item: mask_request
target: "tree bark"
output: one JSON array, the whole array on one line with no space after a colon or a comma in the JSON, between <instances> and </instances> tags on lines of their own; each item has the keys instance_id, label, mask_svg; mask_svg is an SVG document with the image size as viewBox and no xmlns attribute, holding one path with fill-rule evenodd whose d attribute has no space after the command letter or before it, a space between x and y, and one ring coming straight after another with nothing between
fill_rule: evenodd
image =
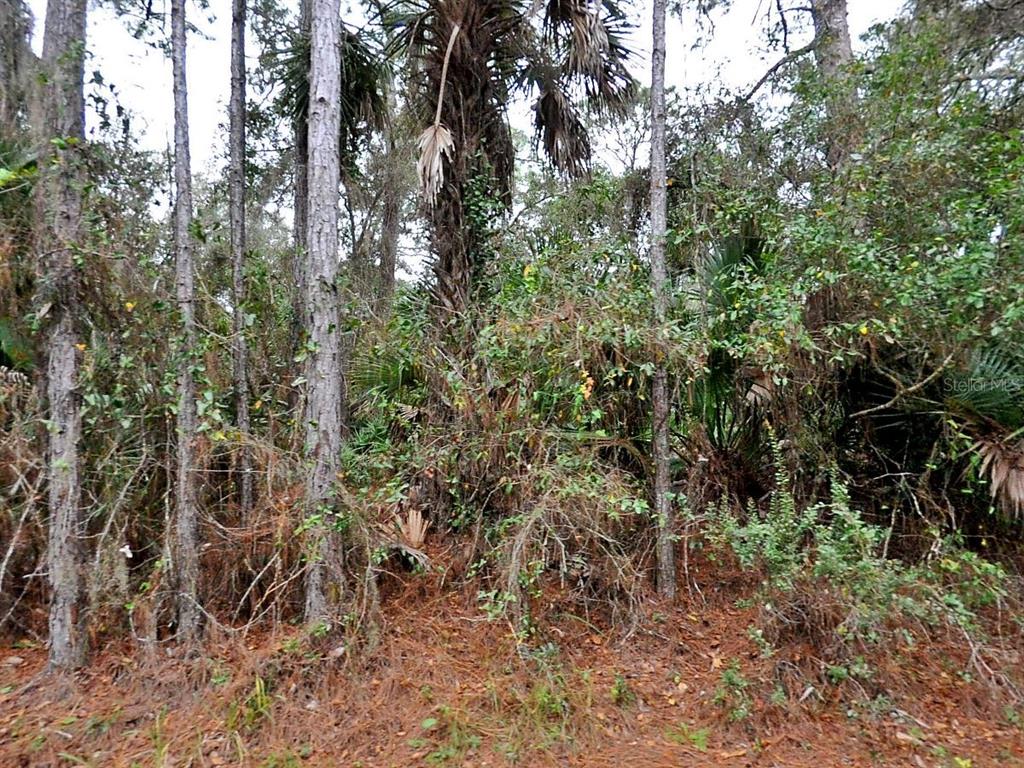
<instances>
[{"instance_id":1,"label":"tree bark","mask_svg":"<svg viewBox=\"0 0 1024 768\"><path fill-rule=\"evenodd\" d=\"M185 0L171 0L171 19L175 149L174 172L176 193L174 213L174 232L176 275L176 295L182 330L180 369L178 373L177 464L173 550L174 581L177 587L177 629L179 641L193 643L199 639L202 617L198 600L198 504L196 463L197 415L195 397L195 385L192 371L196 342L193 263L191 238L192 202L186 72L186 33Z\"/></svg>"},{"instance_id":2,"label":"tree bark","mask_svg":"<svg viewBox=\"0 0 1024 768\"><path fill-rule=\"evenodd\" d=\"M292 300L293 309L292 352L297 352L305 324L306 290L305 265L307 254L309 187L308 180L308 156L309 152L308 135L308 112L299 115L295 118L293 126L294 138L294 182L293 227L294 257L292 262L294 289ZM308 36L310 32L310 0L301 0L299 12L300 36Z\"/></svg>"},{"instance_id":3,"label":"tree bark","mask_svg":"<svg viewBox=\"0 0 1024 768\"><path fill-rule=\"evenodd\" d=\"M817 65L822 78L831 91L828 96L827 158L829 166L833 169L839 169L846 161L859 135L856 110L856 95L848 76L853 60L852 45L848 25L846 0L812 0L811 9L815 32L814 48Z\"/></svg>"},{"instance_id":4,"label":"tree bark","mask_svg":"<svg viewBox=\"0 0 1024 768\"><path fill-rule=\"evenodd\" d=\"M86 30L86 0L49 0L45 22L42 65L45 78L37 105L41 178L37 200L39 216L40 305L47 322L45 332L47 340L46 388L49 413L47 456L49 513L48 548L48 576L52 593L49 617L49 668L67 671L83 663L87 649L81 611L83 553L82 548L83 522L80 510L79 446L81 434L80 402L76 387L78 367L75 320L78 309L79 276L74 257L81 241L82 179L78 155L84 138L84 107L83 84Z\"/></svg>"},{"instance_id":5,"label":"tree bark","mask_svg":"<svg viewBox=\"0 0 1024 768\"><path fill-rule=\"evenodd\" d=\"M26 86L33 57L29 43L31 32L31 17L23 0L0 0L0 130L14 130L17 125L19 112L23 109Z\"/></svg>"},{"instance_id":6,"label":"tree bark","mask_svg":"<svg viewBox=\"0 0 1024 768\"><path fill-rule=\"evenodd\" d=\"M377 291L375 302L375 309L378 316L383 317L390 305L394 292L399 239L401 231L401 207L403 188L399 164L398 145L395 134L397 128L393 124L388 126L386 138L389 156L386 160L383 196L383 208L381 226L381 252L378 270ZM389 89L389 110L394 119L397 107L393 94L393 89Z\"/></svg>"},{"instance_id":7,"label":"tree bark","mask_svg":"<svg viewBox=\"0 0 1024 768\"><path fill-rule=\"evenodd\" d=\"M245 224L245 93L246 89L245 46L246 0L232 0L231 77L231 91L229 105L229 140L230 144L229 199L231 235L233 315L233 371L236 418L241 444L238 460L237 489L239 506L243 522L248 522L253 506L253 460L250 440L251 428L249 406L248 367L248 352L246 339L245 270L246 233Z\"/></svg>"},{"instance_id":8,"label":"tree bark","mask_svg":"<svg viewBox=\"0 0 1024 768\"><path fill-rule=\"evenodd\" d=\"M668 304L668 290L665 257L665 240L667 224L667 184L665 150L666 114L665 100L666 14L666 0L654 0L653 21L651 108L651 244L650 249L652 290L658 339L655 346L656 364L652 387L652 446L655 469L653 494L655 515L657 523L657 588L662 597L675 598L676 578L672 509L670 491L668 422L669 418L668 378L664 361L663 336Z\"/></svg>"},{"instance_id":9,"label":"tree bark","mask_svg":"<svg viewBox=\"0 0 1024 768\"><path fill-rule=\"evenodd\" d=\"M340 82L340 0L312 0L308 180L309 187L306 303L307 334L311 349L307 358L306 454L310 467L306 490L310 514L314 516L310 531L308 562L305 580L305 619L309 625L333 620L338 589L332 590L334 597L329 598L326 581L329 574L340 578L340 548L334 523L333 488L339 466L343 430L342 405L345 389L341 354L338 291L338 261Z\"/></svg>"}]
</instances>

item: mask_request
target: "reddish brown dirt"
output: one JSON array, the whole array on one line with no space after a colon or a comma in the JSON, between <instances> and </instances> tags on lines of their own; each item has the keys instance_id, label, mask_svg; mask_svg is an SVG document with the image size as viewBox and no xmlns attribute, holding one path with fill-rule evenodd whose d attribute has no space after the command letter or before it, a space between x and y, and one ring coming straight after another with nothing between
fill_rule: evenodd
<instances>
[{"instance_id":1,"label":"reddish brown dirt","mask_svg":"<svg viewBox=\"0 0 1024 768\"><path fill-rule=\"evenodd\" d=\"M544 631L518 649L508 623L487 621L472 595L429 596L412 584L390 599L377 648L350 662L319 659L296 632L211 642L205 658L190 660L111 647L97 653L90 668L68 682L42 676L46 652L38 647L7 647L0 651L0 767L55 766L329 766L377 768L396 766L564 766L629 768L635 766L779 766L825 768L836 766L1024 766L1024 733L988 704L982 686L965 682L955 671L962 660L940 648L920 648L913 657L892 658L878 673L902 683L894 704L864 705L877 692L830 687L805 673L816 661L805 648L765 658L746 634L755 612L733 607L732 601L667 610L651 605L647 619L632 632L578 616L561 615L552 601ZM728 712L741 698L721 699L731 667L745 680L746 714L731 721Z\"/></svg>"}]
</instances>

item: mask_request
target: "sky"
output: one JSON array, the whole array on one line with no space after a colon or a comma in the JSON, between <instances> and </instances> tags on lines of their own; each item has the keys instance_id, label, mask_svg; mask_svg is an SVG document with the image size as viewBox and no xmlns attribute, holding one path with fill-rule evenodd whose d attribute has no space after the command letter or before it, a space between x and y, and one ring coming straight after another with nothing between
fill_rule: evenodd
<instances>
[{"instance_id":1,"label":"sky","mask_svg":"<svg viewBox=\"0 0 1024 768\"><path fill-rule=\"evenodd\" d=\"M685 18L670 18L667 27L666 84L681 88L712 80L739 89L754 83L780 54L765 50L765 13L774 10L774 0L734 0L728 13L715 13L713 30L690 14ZM163 151L173 140L173 108L170 60L161 52L133 38L108 5L90 2L87 48L90 55L86 73L97 70L118 89L121 103L133 113L133 129L144 148ZM210 0L207 13L190 3L187 18L202 34L190 34L187 55L191 157L194 172L201 173L214 169L222 152L229 80L230 0ZM630 41L637 54L632 65L634 75L642 84L650 80L651 3L647 0L634 3L632 16L637 24ZM851 35L856 39L873 24L893 16L903 4L901 0L849 0ZM46 0L28 0L36 19L35 46L40 49ZM790 42L794 48L806 42L810 31L805 24ZM527 109L512 111L514 121L529 121ZM711 38L708 46L692 49L700 34ZM797 19L808 14L794 10L787 18ZM250 46L249 67L257 66ZM788 0L787 6L806 5ZM529 132L529 123L519 126Z\"/></svg>"}]
</instances>

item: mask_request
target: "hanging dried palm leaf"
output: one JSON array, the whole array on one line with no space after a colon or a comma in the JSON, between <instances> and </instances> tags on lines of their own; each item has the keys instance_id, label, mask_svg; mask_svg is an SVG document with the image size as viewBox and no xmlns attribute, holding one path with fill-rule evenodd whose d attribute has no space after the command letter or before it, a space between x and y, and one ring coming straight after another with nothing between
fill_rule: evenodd
<instances>
[{"instance_id":1,"label":"hanging dried palm leaf","mask_svg":"<svg viewBox=\"0 0 1024 768\"><path fill-rule=\"evenodd\" d=\"M433 207L443 183L445 158L451 159L454 149L454 141L451 131L440 122L448 69L452 51L461 26L457 22L452 29L444 59L434 121L420 136L418 144L420 155L416 165L422 193L428 205Z\"/></svg>"},{"instance_id":2,"label":"hanging dried palm leaf","mask_svg":"<svg viewBox=\"0 0 1024 768\"><path fill-rule=\"evenodd\" d=\"M1005 512L1015 518L1019 518L1024 511L1024 442L1020 441L1015 442L986 438L976 442L974 448L982 459L980 474L988 476L992 498L998 501Z\"/></svg>"}]
</instances>

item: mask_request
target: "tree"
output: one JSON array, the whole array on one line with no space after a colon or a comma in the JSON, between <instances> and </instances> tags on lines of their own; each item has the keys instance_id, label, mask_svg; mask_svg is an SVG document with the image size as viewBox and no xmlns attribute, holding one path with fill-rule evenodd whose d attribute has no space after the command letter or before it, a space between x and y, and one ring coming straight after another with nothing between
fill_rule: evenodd
<instances>
[{"instance_id":1,"label":"tree","mask_svg":"<svg viewBox=\"0 0 1024 768\"><path fill-rule=\"evenodd\" d=\"M80 281L75 256L82 239L82 179L79 154L84 138L84 103L83 86L86 28L86 0L50 0L47 5L42 56L43 79L39 120L40 167L44 169L39 187L38 206L40 219L38 257L41 273L39 314L48 320L46 378L49 413L48 446L48 495L50 519L48 539L48 573L52 594L49 618L50 645L49 662L52 668L66 670L81 664L86 651L83 622L80 614L83 523L80 510L81 491L79 450L81 418L77 381L78 369L76 320Z\"/></svg>"},{"instance_id":2,"label":"tree","mask_svg":"<svg viewBox=\"0 0 1024 768\"><path fill-rule=\"evenodd\" d=\"M232 0L231 75L231 89L229 105L229 153L230 157L229 180L229 209L232 268L233 330L233 375L237 425L242 443L238 469L238 501L243 520L248 518L253 504L253 462L250 440L251 425L250 421L246 330L245 259L246 246L245 223L245 110L246 86L245 52L246 0Z\"/></svg>"},{"instance_id":3,"label":"tree","mask_svg":"<svg viewBox=\"0 0 1024 768\"><path fill-rule=\"evenodd\" d=\"M293 268L293 278L297 288L293 295L294 337L296 349L302 330L307 277L304 272L308 232L309 171L308 167L311 57L310 1L302 0L299 9L298 27L289 34L287 46L276 51L272 68L282 86L277 105L291 120L294 138L294 205L293 234L296 256ZM344 178L351 179L350 168L371 128L384 126L387 106L384 97L384 69L379 52L372 49L367 35L349 29L342 23L339 30L339 118L338 122L339 168L345 171Z\"/></svg>"},{"instance_id":4,"label":"tree","mask_svg":"<svg viewBox=\"0 0 1024 768\"><path fill-rule=\"evenodd\" d=\"M485 252L486 212L481 213L481 197L509 205L515 157L507 109L516 91L534 95L536 141L557 169L573 176L586 172L592 148L578 105L582 99L596 109L622 109L633 97L634 83L625 66L629 54L620 37L628 26L616 2L593 4L569 0L555 0L544 5L543 19L533 12L534 4L521 0L427 0L423 3L409 3L391 22L400 32L399 41L409 48L413 65L414 102L422 118L434 121L421 135L419 167L427 203L435 261L435 300L447 313L458 314L466 308L473 279Z\"/></svg>"},{"instance_id":5,"label":"tree","mask_svg":"<svg viewBox=\"0 0 1024 768\"><path fill-rule=\"evenodd\" d=\"M333 486L338 472L343 431L342 409L345 387L339 338L341 334L338 295L338 213L340 101L340 0L311 0L311 59L309 83L308 180L308 218L305 319L309 350L307 359L306 456L311 465L307 483L307 502L315 522L311 527L311 544L306 574L305 616L307 623L329 622L333 613L325 588L326 574L337 567L341 552L331 518Z\"/></svg>"},{"instance_id":6,"label":"tree","mask_svg":"<svg viewBox=\"0 0 1024 768\"><path fill-rule=\"evenodd\" d=\"M193 362L197 341L195 319L194 280L191 236L192 222L192 184L190 163L186 67L186 23L185 0L171 0L171 39L174 109L174 178L175 182L174 233L176 277L176 295L181 325L181 356L178 373L177 464L173 549L172 553L177 591L177 629L179 639L187 643L196 642L201 631L201 613L198 598L199 559L198 554L198 503L196 466L197 416Z\"/></svg>"},{"instance_id":7,"label":"tree","mask_svg":"<svg viewBox=\"0 0 1024 768\"><path fill-rule=\"evenodd\" d=\"M651 288L654 302L655 324L660 343L667 312L669 287L666 269L665 244L667 221L667 183L665 149L666 108L665 104L666 0L654 0L653 23L651 106L651 170L650 193L651 197L650 232ZM654 483L654 506L657 523L657 584L659 592L665 597L675 598L676 581L672 513L670 496L669 405L667 374L663 351L655 346L656 359L652 385L652 447L655 472Z\"/></svg>"},{"instance_id":8,"label":"tree","mask_svg":"<svg viewBox=\"0 0 1024 768\"><path fill-rule=\"evenodd\" d=\"M811 9L815 33L813 44L816 62L821 76L827 87L835 90L828 98L827 159L830 167L834 169L841 166L850 152L857 133L855 126L857 119L855 94L847 79L853 59L853 53L848 25L846 0L812 0Z\"/></svg>"},{"instance_id":9,"label":"tree","mask_svg":"<svg viewBox=\"0 0 1024 768\"><path fill-rule=\"evenodd\" d=\"M0 0L0 130L7 131L15 125L24 100L24 91L28 85L27 78L33 57L29 44L31 28L31 16L22 0Z\"/></svg>"},{"instance_id":10,"label":"tree","mask_svg":"<svg viewBox=\"0 0 1024 768\"><path fill-rule=\"evenodd\" d=\"M293 280L295 284L293 299L294 345L297 350L300 335L305 322L304 315L306 283L305 266L307 255L309 185L308 180L308 131L308 100L304 106L292 106L292 121L294 140L294 150L293 233L295 252L293 264ZM310 32L310 0L300 0L297 42L308 39ZM307 59L301 59L301 69L304 75L308 75L309 63Z\"/></svg>"}]
</instances>

